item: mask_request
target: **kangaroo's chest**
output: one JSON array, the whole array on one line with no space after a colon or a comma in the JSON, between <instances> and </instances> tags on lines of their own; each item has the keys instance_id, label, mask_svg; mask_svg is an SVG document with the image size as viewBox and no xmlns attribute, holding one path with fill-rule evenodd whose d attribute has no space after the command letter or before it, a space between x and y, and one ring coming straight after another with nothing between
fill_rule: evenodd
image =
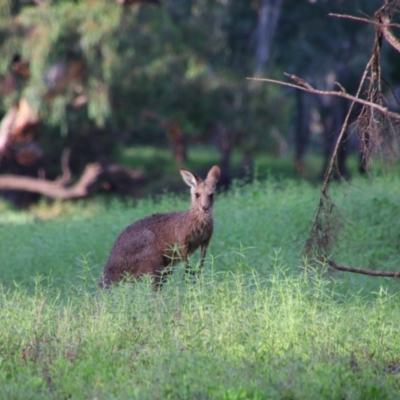
<instances>
[{"instance_id":1,"label":"kangaroo's chest","mask_svg":"<svg viewBox=\"0 0 400 400\"><path fill-rule=\"evenodd\" d=\"M195 228L189 232L186 238L186 244L189 254L193 253L200 245L210 240L213 230L213 226L212 222L210 223L205 223L201 226Z\"/></svg>"}]
</instances>

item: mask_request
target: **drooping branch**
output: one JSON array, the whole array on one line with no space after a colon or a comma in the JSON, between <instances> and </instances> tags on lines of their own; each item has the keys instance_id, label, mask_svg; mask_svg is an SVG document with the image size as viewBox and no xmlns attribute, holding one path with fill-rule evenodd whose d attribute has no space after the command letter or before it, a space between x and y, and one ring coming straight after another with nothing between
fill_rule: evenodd
<instances>
[{"instance_id":1,"label":"drooping branch","mask_svg":"<svg viewBox=\"0 0 400 400\"><path fill-rule=\"evenodd\" d=\"M327 171L325 172L324 181L322 186L317 210L313 225L310 232L310 235L305 244L304 252L311 254L316 246L319 253L320 252L328 249L332 238L332 225L329 221L332 213L333 204L328 193L329 184L333 171L334 164L336 159L340 143L347 129L352 111L356 102L354 100L350 106L344 121L335 146ZM374 58L372 56L365 69L356 94L356 100L360 94L367 76L369 68L372 63ZM325 226L321 222L321 215L323 211L325 212L327 221Z\"/></svg>"},{"instance_id":2,"label":"drooping branch","mask_svg":"<svg viewBox=\"0 0 400 400\"><path fill-rule=\"evenodd\" d=\"M351 267L339 265L332 260L328 260L327 263L333 268L340 271L351 272L365 275L374 276L399 278L400 276L400 271L381 271L373 270L358 268Z\"/></svg>"}]
</instances>

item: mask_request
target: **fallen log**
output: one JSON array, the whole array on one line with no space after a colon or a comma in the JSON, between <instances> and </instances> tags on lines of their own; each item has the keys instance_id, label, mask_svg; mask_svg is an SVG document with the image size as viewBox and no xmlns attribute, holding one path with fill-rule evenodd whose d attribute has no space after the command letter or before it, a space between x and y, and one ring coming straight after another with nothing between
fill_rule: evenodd
<instances>
[{"instance_id":1,"label":"fallen log","mask_svg":"<svg viewBox=\"0 0 400 400\"><path fill-rule=\"evenodd\" d=\"M53 199L62 199L66 200L83 198L88 197L106 185L109 188L113 187L118 191L129 193L129 185L143 177L143 170L135 170L118 164L103 165L96 163L92 163L87 165L81 176L75 184L68 186L61 184L59 180L51 181L46 179L27 177L15 175L6 175L0 176L0 190L7 190L37 193Z\"/></svg>"}]
</instances>

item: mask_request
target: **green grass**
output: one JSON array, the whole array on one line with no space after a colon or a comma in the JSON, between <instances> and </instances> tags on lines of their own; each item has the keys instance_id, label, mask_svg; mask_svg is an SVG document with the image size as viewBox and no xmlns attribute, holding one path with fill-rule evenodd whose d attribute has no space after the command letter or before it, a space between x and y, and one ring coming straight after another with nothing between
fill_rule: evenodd
<instances>
[{"instance_id":1,"label":"green grass","mask_svg":"<svg viewBox=\"0 0 400 400\"><path fill-rule=\"evenodd\" d=\"M72 203L41 204L26 212L16 211L2 203L0 209L0 398L19 399L169 399L397 399L400 388L400 375L395 370L400 364L400 330L398 281L329 271L323 266L317 270L302 269L301 252L318 202L318 189L305 182L271 179L246 186L237 184L232 192L218 196L215 207L215 231L201 279L194 283L184 283L183 269L179 266L162 291L154 294L146 282L135 285L123 285L107 293L99 292L97 284L111 245L120 231L132 221L152 213L187 208L189 198L170 195L134 203L103 199ZM400 248L400 188L397 175L391 174L377 178L353 180L350 184L336 184L331 187L332 196L347 223L342 230L339 241L332 250L332 257L340 264L386 270L398 270Z\"/></svg>"},{"instance_id":2,"label":"green grass","mask_svg":"<svg viewBox=\"0 0 400 400\"><path fill-rule=\"evenodd\" d=\"M63 300L39 286L32 295L18 289L1 294L2 311L0 315L1 343L0 398L38 399L76 398L81 399L263 399L267 398L304 399L381 399L396 398L400 387L399 376L389 371L399 363L400 344L398 340L399 329L398 306L399 297L380 292L367 300L358 295L339 296L323 279L315 277L313 281L285 274L277 264L274 271L266 278L255 275L210 273L195 284L188 285L175 281L167 285L161 293L155 293L143 283L135 287L123 286L108 293L95 294L85 291Z\"/></svg>"}]
</instances>

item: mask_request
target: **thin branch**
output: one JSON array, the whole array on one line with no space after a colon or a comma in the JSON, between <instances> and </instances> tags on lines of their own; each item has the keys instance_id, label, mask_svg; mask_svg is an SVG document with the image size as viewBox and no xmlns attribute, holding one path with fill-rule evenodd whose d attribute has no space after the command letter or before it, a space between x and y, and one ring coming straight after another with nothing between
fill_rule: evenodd
<instances>
[{"instance_id":1,"label":"thin branch","mask_svg":"<svg viewBox=\"0 0 400 400\"><path fill-rule=\"evenodd\" d=\"M400 41L392 32L389 28L400 28L400 24L391 24L392 10L386 1L385 4L376 12L374 16L374 20L347 15L335 14L332 13L327 15L339 18L344 18L354 20L365 23L373 24L378 32L382 33L388 43L400 53Z\"/></svg>"},{"instance_id":2,"label":"thin branch","mask_svg":"<svg viewBox=\"0 0 400 400\"><path fill-rule=\"evenodd\" d=\"M333 261L328 259L327 263L333 268L340 271L351 272L365 275L374 276L399 278L400 276L400 272L398 271L380 271L357 268L339 265Z\"/></svg>"},{"instance_id":3,"label":"thin branch","mask_svg":"<svg viewBox=\"0 0 400 400\"><path fill-rule=\"evenodd\" d=\"M344 87L340 84L341 83L336 81L335 83L340 89L343 93L347 93L347 92Z\"/></svg>"},{"instance_id":4,"label":"thin branch","mask_svg":"<svg viewBox=\"0 0 400 400\"><path fill-rule=\"evenodd\" d=\"M350 15L341 14L329 13L328 16L330 16L340 18L353 20L361 22L368 23L374 25L378 27L388 27L399 28L400 30L400 24L383 24L370 19L352 16Z\"/></svg>"},{"instance_id":5,"label":"thin branch","mask_svg":"<svg viewBox=\"0 0 400 400\"><path fill-rule=\"evenodd\" d=\"M385 107L362 99L351 95L346 92L340 91L325 91L312 88L311 85L307 84L309 86L303 85L303 86L277 80L265 78L257 78L247 77L248 80L260 81L277 84L284 86L291 87L296 89L301 90L314 94L328 96L334 96L341 97L346 99L378 110L383 113L387 116L395 119L400 120L400 114L395 113L390 111ZM294 75L286 74L294 80ZM296 77L297 79L302 80L301 78Z\"/></svg>"},{"instance_id":6,"label":"thin branch","mask_svg":"<svg viewBox=\"0 0 400 400\"><path fill-rule=\"evenodd\" d=\"M335 162L340 143L343 136L347 128L353 108L355 104L355 101L353 101L350 106L344 121L332 155L328 168L325 174L323 185L321 191L318 207L312 228L311 229L310 236L306 244L306 249L309 241L313 236L318 227L320 215L323 209L324 200L328 197L328 187L330 179L332 174L334 162ZM371 57L365 69L361 80L356 94L357 98L360 94L368 73L369 68L373 61L373 57Z\"/></svg>"}]
</instances>

